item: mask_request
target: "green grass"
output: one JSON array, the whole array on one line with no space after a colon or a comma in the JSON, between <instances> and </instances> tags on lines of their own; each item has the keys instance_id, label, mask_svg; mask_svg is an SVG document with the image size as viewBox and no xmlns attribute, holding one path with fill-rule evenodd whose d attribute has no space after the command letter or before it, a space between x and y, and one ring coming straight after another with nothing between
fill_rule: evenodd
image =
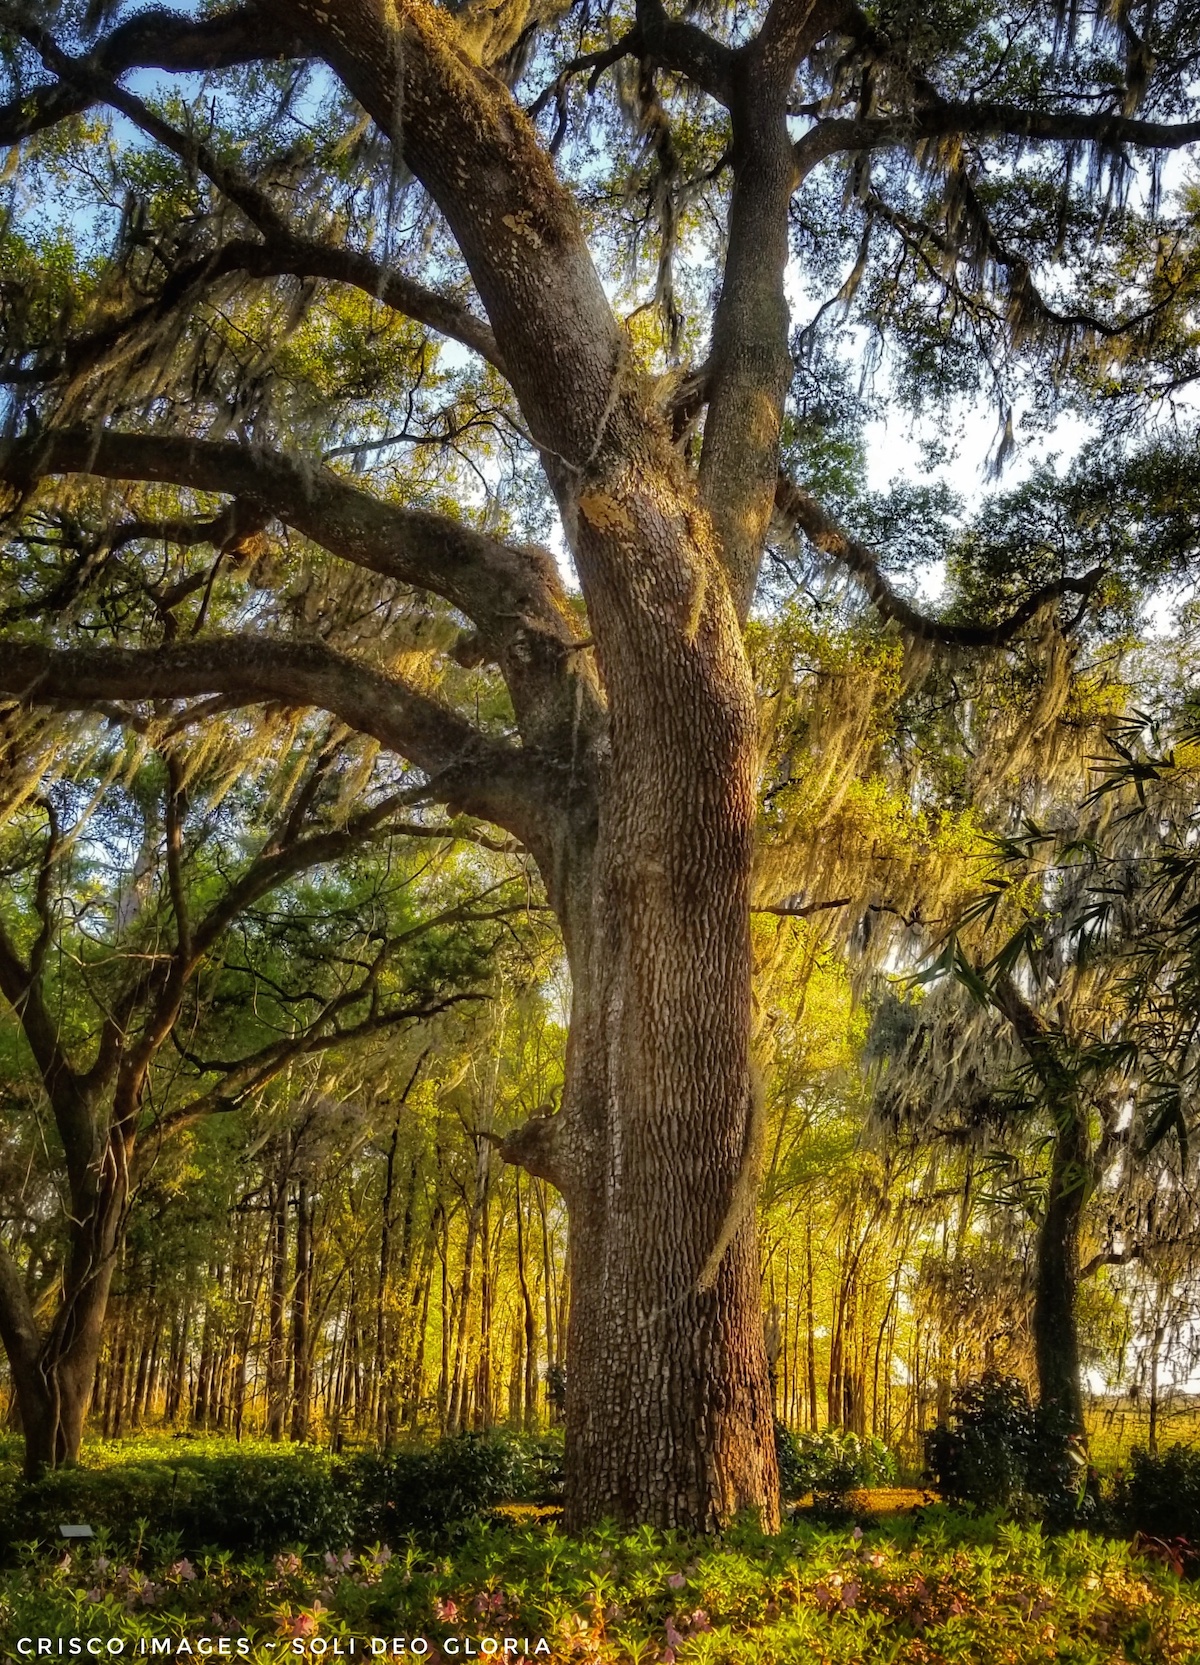
<instances>
[{"instance_id":1,"label":"green grass","mask_svg":"<svg viewBox=\"0 0 1200 1665\"><path fill-rule=\"evenodd\" d=\"M1097 1405L1088 1415L1089 1446L1093 1460L1102 1473L1110 1473L1125 1465L1133 1447L1147 1448L1149 1437L1149 1415L1145 1407L1133 1408L1124 1402L1107 1406ZM1160 1411L1158 1422L1158 1446L1163 1450L1175 1443L1191 1445L1200 1444L1200 1406L1190 1397L1166 1404Z\"/></svg>"}]
</instances>

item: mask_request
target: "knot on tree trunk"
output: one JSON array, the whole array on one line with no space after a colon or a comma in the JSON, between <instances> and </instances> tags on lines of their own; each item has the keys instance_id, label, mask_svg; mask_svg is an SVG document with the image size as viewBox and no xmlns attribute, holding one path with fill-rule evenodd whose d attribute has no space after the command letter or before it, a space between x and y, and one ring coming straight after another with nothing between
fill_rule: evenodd
<instances>
[{"instance_id":1,"label":"knot on tree trunk","mask_svg":"<svg viewBox=\"0 0 1200 1665\"><path fill-rule=\"evenodd\" d=\"M492 1137L501 1160L523 1168L533 1176L547 1180L559 1190L563 1189L563 1158L560 1146L561 1114L554 1112L547 1106L537 1112L525 1122L502 1138Z\"/></svg>"}]
</instances>

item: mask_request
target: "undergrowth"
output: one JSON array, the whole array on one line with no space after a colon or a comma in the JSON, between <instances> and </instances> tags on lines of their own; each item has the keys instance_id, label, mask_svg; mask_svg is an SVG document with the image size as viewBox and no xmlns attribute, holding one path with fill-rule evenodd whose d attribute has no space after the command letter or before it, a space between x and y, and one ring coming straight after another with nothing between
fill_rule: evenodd
<instances>
[{"instance_id":1,"label":"undergrowth","mask_svg":"<svg viewBox=\"0 0 1200 1665\"><path fill-rule=\"evenodd\" d=\"M1076 1532L1058 1535L936 1506L864 1533L801 1522L771 1538L744 1524L717 1543L650 1531L599 1530L576 1540L545 1524L524 1529L476 1525L448 1551L405 1541L360 1551L307 1552L298 1546L270 1557L181 1556L169 1537L146 1530L123 1550L106 1533L82 1549L33 1552L0 1578L0 1649L16 1659L21 1638L109 1637L123 1642L126 1658L166 1638L173 1656L207 1649L257 1661L341 1653L370 1658L370 1639L404 1640L405 1656L440 1661L490 1653L502 1657L505 1637L531 1658L615 1665L783 1665L784 1661L818 1665L1097 1665L1186 1665L1200 1658L1200 1598L1164 1564L1138 1557L1128 1545Z\"/></svg>"}]
</instances>

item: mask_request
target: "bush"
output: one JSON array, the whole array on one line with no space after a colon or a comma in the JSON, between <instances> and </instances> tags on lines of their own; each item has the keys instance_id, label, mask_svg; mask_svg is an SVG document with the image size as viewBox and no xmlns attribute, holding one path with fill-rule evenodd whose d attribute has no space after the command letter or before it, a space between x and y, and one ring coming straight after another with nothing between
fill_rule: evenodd
<instances>
[{"instance_id":1,"label":"bush","mask_svg":"<svg viewBox=\"0 0 1200 1665\"><path fill-rule=\"evenodd\" d=\"M871 1436L860 1436L829 1430L816 1434L795 1435L782 1424L776 1423L776 1450L780 1470L781 1492L786 1500L811 1491L815 1507L822 1512L839 1512L845 1509L850 1493L863 1487L891 1482L897 1477L895 1459L883 1442Z\"/></svg>"},{"instance_id":2,"label":"bush","mask_svg":"<svg viewBox=\"0 0 1200 1665\"><path fill-rule=\"evenodd\" d=\"M1055 1524L1078 1523L1095 1511L1095 1497L1085 1488L1084 1456L1059 1414L1035 1409L1021 1380L992 1373L962 1388L956 1396L950 1424L932 1429L926 1438L927 1465L942 1495L949 1500L987 1509L999 1508L1043 1515Z\"/></svg>"},{"instance_id":3,"label":"bush","mask_svg":"<svg viewBox=\"0 0 1200 1665\"><path fill-rule=\"evenodd\" d=\"M1123 1525L1129 1530L1164 1540L1185 1540L1188 1546L1195 1546L1191 1561L1200 1550L1200 1449L1176 1443L1163 1453L1152 1455L1138 1447L1131 1452L1128 1468L1117 1483L1115 1505Z\"/></svg>"},{"instance_id":4,"label":"bush","mask_svg":"<svg viewBox=\"0 0 1200 1665\"><path fill-rule=\"evenodd\" d=\"M168 1459L124 1462L101 1468L74 1467L59 1470L30 1485L14 1485L4 1527L7 1543L35 1538L55 1542L60 1522L84 1522L124 1543L138 1536L146 1522L152 1532L175 1536L183 1553L193 1556L208 1548L268 1555L301 1542L314 1549L340 1548L352 1539L357 1509L356 1489L348 1483L347 1465L323 1452L302 1447L281 1452L182 1452Z\"/></svg>"},{"instance_id":5,"label":"bush","mask_svg":"<svg viewBox=\"0 0 1200 1665\"><path fill-rule=\"evenodd\" d=\"M301 1545L324 1552L415 1533L439 1537L466 1520L485 1516L501 1502L557 1502L562 1492L562 1437L527 1437L498 1431L485 1435L465 1433L432 1446L386 1456L338 1457L311 1447L245 1449L226 1442L159 1442L157 1450L116 1448L115 1462L61 1469L28 1486L15 1479L0 1487L0 1551L29 1540L57 1544L59 1523L87 1523L124 1547L140 1541L143 1535L172 1538L183 1555L193 1557L208 1549L267 1556Z\"/></svg>"},{"instance_id":6,"label":"bush","mask_svg":"<svg viewBox=\"0 0 1200 1665\"><path fill-rule=\"evenodd\" d=\"M394 1539L409 1533L436 1537L464 1522L486 1516L501 1502L556 1502L561 1495L562 1443L552 1436L536 1438L495 1431L487 1434L461 1433L429 1448L404 1451L385 1458L359 1458L356 1475L361 1502L358 1537L361 1541Z\"/></svg>"}]
</instances>

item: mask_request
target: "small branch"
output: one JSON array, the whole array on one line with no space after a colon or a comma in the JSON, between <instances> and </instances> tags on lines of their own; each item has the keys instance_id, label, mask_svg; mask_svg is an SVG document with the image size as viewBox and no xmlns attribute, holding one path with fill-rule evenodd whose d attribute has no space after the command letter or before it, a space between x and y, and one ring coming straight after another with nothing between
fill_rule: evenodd
<instances>
[{"instance_id":1,"label":"small branch","mask_svg":"<svg viewBox=\"0 0 1200 1665\"><path fill-rule=\"evenodd\" d=\"M914 638L950 647L998 648L1009 644L1035 616L1069 594L1089 599L1103 579L1104 569L1098 566L1079 578L1063 577L1039 588L1005 619L992 624L958 624L929 617L899 595L884 576L872 551L837 524L808 492L781 476L776 491L776 510L786 525L803 531L815 547L844 566L853 575L883 618L897 623Z\"/></svg>"},{"instance_id":2,"label":"small branch","mask_svg":"<svg viewBox=\"0 0 1200 1665\"><path fill-rule=\"evenodd\" d=\"M1126 1265L1143 1258L1143 1246L1136 1245L1124 1251L1111 1250L1100 1252L1091 1257L1079 1270L1080 1281L1089 1279L1105 1267Z\"/></svg>"},{"instance_id":3,"label":"small branch","mask_svg":"<svg viewBox=\"0 0 1200 1665\"><path fill-rule=\"evenodd\" d=\"M695 24L670 17L662 0L636 0L637 23L644 55L651 63L685 77L726 108L732 106L735 96L735 53Z\"/></svg>"},{"instance_id":4,"label":"small branch","mask_svg":"<svg viewBox=\"0 0 1200 1665\"><path fill-rule=\"evenodd\" d=\"M785 901L778 904L754 907L750 911L755 914L770 915L791 918L806 918L820 912L838 909L851 905L854 898L847 896L840 898L812 903L806 903Z\"/></svg>"},{"instance_id":5,"label":"small branch","mask_svg":"<svg viewBox=\"0 0 1200 1665\"><path fill-rule=\"evenodd\" d=\"M245 6L202 19L150 9L119 25L90 51L87 62L111 79L138 68L156 68L175 73L207 72L244 63L301 56L304 47L285 23L272 23L255 7ZM60 81L31 88L0 107L0 146L11 146L88 108L96 99L84 86Z\"/></svg>"},{"instance_id":6,"label":"small branch","mask_svg":"<svg viewBox=\"0 0 1200 1665\"><path fill-rule=\"evenodd\" d=\"M499 824L527 843L542 843L552 802L544 769L535 755L484 734L463 717L400 680L317 642L269 640L248 635L198 638L147 649L85 648L59 650L27 642L0 638L0 693L28 703L66 702L85 707L109 699L173 699L220 693L250 704L273 702L324 709L404 757L431 776L429 795Z\"/></svg>"}]
</instances>

